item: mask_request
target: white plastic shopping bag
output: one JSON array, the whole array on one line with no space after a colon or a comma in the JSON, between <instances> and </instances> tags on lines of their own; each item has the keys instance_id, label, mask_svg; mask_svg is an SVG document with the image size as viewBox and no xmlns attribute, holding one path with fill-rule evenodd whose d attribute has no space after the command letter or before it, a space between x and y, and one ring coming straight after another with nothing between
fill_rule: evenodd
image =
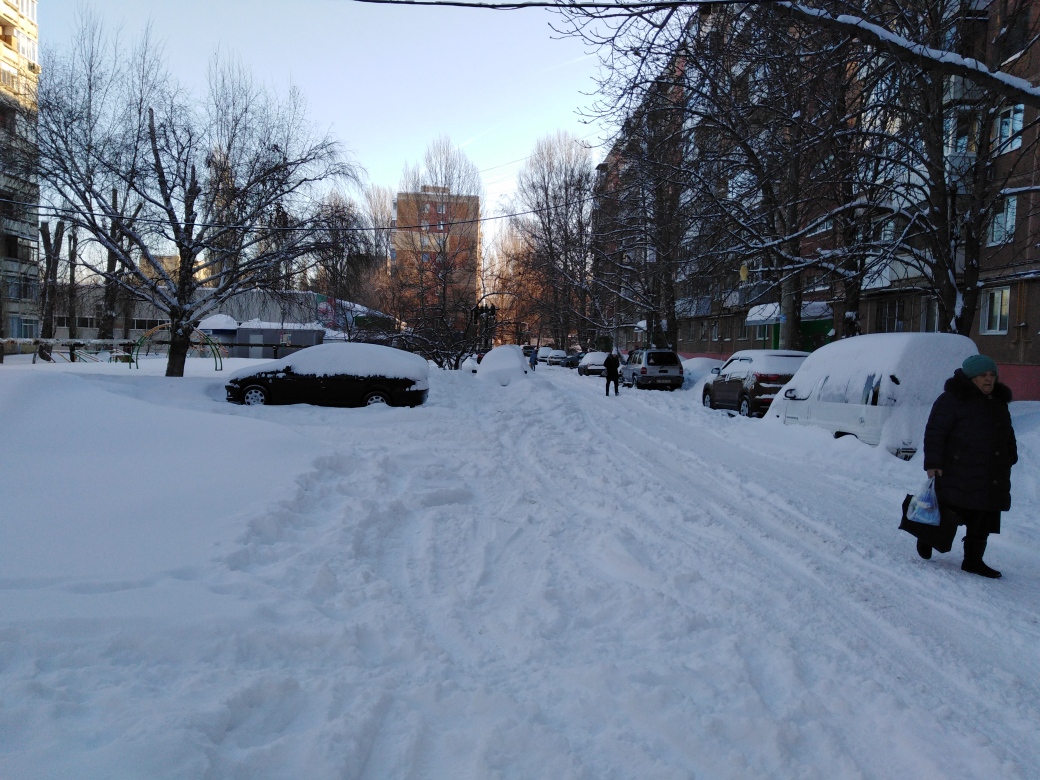
<instances>
[{"instance_id":1,"label":"white plastic shopping bag","mask_svg":"<svg viewBox=\"0 0 1040 780\"><path fill-rule=\"evenodd\" d=\"M919 492L915 494L907 508L906 516L909 520L919 523L937 526L940 524L940 513L935 488L935 478L929 478Z\"/></svg>"}]
</instances>

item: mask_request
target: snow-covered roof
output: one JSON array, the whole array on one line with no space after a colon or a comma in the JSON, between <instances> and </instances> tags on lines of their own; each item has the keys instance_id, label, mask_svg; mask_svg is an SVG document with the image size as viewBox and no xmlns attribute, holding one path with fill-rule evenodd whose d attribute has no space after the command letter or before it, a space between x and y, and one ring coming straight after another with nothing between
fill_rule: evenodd
<instances>
[{"instance_id":1,"label":"snow-covered roof","mask_svg":"<svg viewBox=\"0 0 1040 780\"><path fill-rule=\"evenodd\" d=\"M780 305L776 303L754 305L750 308L746 320L746 325L763 325L780 323ZM820 301L811 301L802 303L801 319L805 321L823 320L833 317L832 308L828 303Z\"/></svg>"},{"instance_id":2,"label":"snow-covered roof","mask_svg":"<svg viewBox=\"0 0 1040 780\"><path fill-rule=\"evenodd\" d=\"M207 317L199 322L198 329L203 331L224 330L235 330L239 327L238 322L235 318L225 314L215 314Z\"/></svg>"},{"instance_id":3,"label":"snow-covered roof","mask_svg":"<svg viewBox=\"0 0 1040 780\"><path fill-rule=\"evenodd\" d=\"M260 364L234 372L228 378L233 379L252 375L262 371L276 371L291 368L295 373L317 376L341 375L360 376L378 376L411 379L417 382L427 381L429 374L428 362L417 355L386 346L354 342L320 344L300 350L284 358Z\"/></svg>"},{"instance_id":4,"label":"snow-covered roof","mask_svg":"<svg viewBox=\"0 0 1040 780\"><path fill-rule=\"evenodd\" d=\"M269 330L312 330L325 331L325 326L317 322L305 323L283 322L268 322L257 319L252 319L241 323L238 327L243 328L249 328Z\"/></svg>"}]
</instances>

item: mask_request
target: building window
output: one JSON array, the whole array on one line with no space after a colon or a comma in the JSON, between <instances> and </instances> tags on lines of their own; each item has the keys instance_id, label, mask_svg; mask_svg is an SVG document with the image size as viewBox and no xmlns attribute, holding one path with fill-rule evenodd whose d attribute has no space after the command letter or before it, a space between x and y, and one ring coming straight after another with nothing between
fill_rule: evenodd
<instances>
[{"instance_id":1,"label":"building window","mask_svg":"<svg viewBox=\"0 0 1040 780\"><path fill-rule=\"evenodd\" d=\"M96 319L93 317L77 317L77 328L96 328Z\"/></svg>"},{"instance_id":2,"label":"building window","mask_svg":"<svg viewBox=\"0 0 1040 780\"><path fill-rule=\"evenodd\" d=\"M988 244L992 246L1010 242L1014 240L1015 227L1017 212L1017 196L1010 196L1003 199L1002 209L994 214L989 226L988 237Z\"/></svg>"},{"instance_id":3,"label":"building window","mask_svg":"<svg viewBox=\"0 0 1040 780\"><path fill-rule=\"evenodd\" d=\"M817 235L828 232L833 229L833 218L828 217L815 225L807 234L810 236Z\"/></svg>"},{"instance_id":4,"label":"building window","mask_svg":"<svg viewBox=\"0 0 1040 780\"><path fill-rule=\"evenodd\" d=\"M423 252L421 256L422 261L425 262L429 262L430 260L430 254L427 252Z\"/></svg>"},{"instance_id":5,"label":"building window","mask_svg":"<svg viewBox=\"0 0 1040 780\"><path fill-rule=\"evenodd\" d=\"M446 212L446 204L442 203L438 203L437 206L437 213L441 215L445 214Z\"/></svg>"},{"instance_id":6,"label":"building window","mask_svg":"<svg viewBox=\"0 0 1040 780\"><path fill-rule=\"evenodd\" d=\"M1004 287L984 291L980 321L980 333L990 335L1006 334L1008 330L1010 287Z\"/></svg>"},{"instance_id":7,"label":"building window","mask_svg":"<svg viewBox=\"0 0 1040 780\"><path fill-rule=\"evenodd\" d=\"M1024 104L1018 104L999 112L994 129L994 143L997 155L1021 148L1024 111Z\"/></svg>"},{"instance_id":8,"label":"building window","mask_svg":"<svg viewBox=\"0 0 1040 780\"><path fill-rule=\"evenodd\" d=\"M431 204L427 203L423 205L423 213L425 214L429 214L431 209Z\"/></svg>"},{"instance_id":9,"label":"building window","mask_svg":"<svg viewBox=\"0 0 1040 780\"><path fill-rule=\"evenodd\" d=\"M35 339L39 337L39 321L35 319L25 318L18 316L11 316L8 321L10 337L15 338Z\"/></svg>"},{"instance_id":10,"label":"building window","mask_svg":"<svg viewBox=\"0 0 1040 780\"><path fill-rule=\"evenodd\" d=\"M750 331L749 327L745 321L741 321L740 326L738 330L738 340L748 340L750 336Z\"/></svg>"},{"instance_id":11,"label":"building window","mask_svg":"<svg viewBox=\"0 0 1040 780\"><path fill-rule=\"evenodd\" d=\"M132 319L132 329L137 330L150 330L157 327L169 324L169 320L149 319Z\"/></svg>"},{"instance_id":12,"label":"building window","mask_svg":"<svg viewBox=\"0 0 1040 780\"><path fill-rule=\"evenodd\" d=\"M756 328L755 339L757 340L766 342L771 341L772 335L771 330L772 326L768 324L763 325L757 325Z\"/></svg>"},{"instance_id":13,"label":"building window","mask_svg":"<svg viewBox=\"0 0 1040 780\"><path fill-rule=\"evenodd\" d=\"M720 334L719 321L714 321L711 326L711 341L720 341Z\"/></svg>"},{"instance_id":14,"label":"building window","mask_svg":"<svg viewBox=\"0 0 1040 780\"><path fill-rule=\"evenodd\" d=\"M876 332L885 333L903 332L906 328L904 300L900 299L892 299L877 302L877 321Z\"/></svg>"},{"instance_id":15,"label":"building window","mask_svg":"<svg viewBox=\"0 0 1040 780\"><path fill-rule=\"evenodd\" d=\"M935 299L925 299L922 306L921 327L921 332L939 332L939 302Z\"/></svg>"}]
</instances>

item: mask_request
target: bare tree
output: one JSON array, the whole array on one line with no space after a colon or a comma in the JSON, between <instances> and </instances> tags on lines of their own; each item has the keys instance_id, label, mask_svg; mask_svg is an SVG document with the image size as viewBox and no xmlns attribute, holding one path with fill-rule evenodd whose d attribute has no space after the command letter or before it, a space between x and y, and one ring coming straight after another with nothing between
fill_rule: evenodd
<instances>
[{"instance_id":1,"label":"bare tree","mask_svg":"<svg viewBox=\"0 0 1040 780\"><path fill-rule=\"evenodd\" d=\"M594 172L588 148L570 134L560 132L540 139L518 176L517 193L513 210L523 215L513 218L513 233L522 243L524 252L517 252L514 245L512 260L514 279L526 282L516 290L521 295L538 294L532 301L532 314L537 314L538 325L547 329L553 342L562 348L567 348L573 339L583 346L590 343L601 323L591 316L592 287L590 255L592 196Z\"/></svg>"},{"instance_id":2,"label":"bare tree","mask_svg":"<svg viewBox=\"0 0 1040 780\"><path fill-rule=\"evenodd\" d=\"M197 100L174 84L148 36L129 53L86 16L71 48L46 62L38 89L38 168L41 184L53 202L67 206L66 221L87 237L90 244L78 257L83 268L162 310L172 323L167 376L182 376L193 325L244 288L284 286L299 270L298 261L312 256L321 245L319 214L312 195L318 185L338 177L355 178L357 170L341 161L336 142L313 134L306 121L303 100L294 89L283 99L256 85L238 64L213 61L205 94Z\"/></svg>"}]
</instances>

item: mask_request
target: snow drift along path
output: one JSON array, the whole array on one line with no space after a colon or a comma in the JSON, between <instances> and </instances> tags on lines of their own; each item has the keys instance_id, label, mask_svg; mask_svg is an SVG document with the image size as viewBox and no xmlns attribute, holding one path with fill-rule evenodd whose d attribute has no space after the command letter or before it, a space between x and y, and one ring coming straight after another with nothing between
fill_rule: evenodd
<instances>
[{"instance_id":1,"label":"snow drift along path","mask_svg":"<svg viewBox=\"0 0 1040 780\"><path fill-rule=\"evenodd\" d=\"M137 488L126 492L144 526L125 551L140 560L131 579L86 564L63 573L56 562L77 559L83 503L102 516L106 495L80 496L80 505L50 506L46 540L20 531L6 561L53 547L40 572L0 573L0 777L629 778L1032 778L1040 775L1040 584L1037 470L1040 454L1040 410L1028 403L1014 407L1023 458L1014 475L1014 507L987 557L1006 574L998 583L962 574L956 555L918 560L909 536L897 532L899 501L920 482L921 467L815 430L740 419L699 407L697 392L628 392L604 399L602 380L542 367L530 380L493 387L468 374L433 372L429 404L419 409L242 408L224 404L219 374L183 379L6 367L0 374L0 424L5 430L26 400L3 394L17 382L41 382L33 415L42 419L90 399L150 431L125 442L91 428L76 451L148 453L159 437L172 442L171 470L198 461L225 479L194 486L214 499L178 522L174 499ZM33 510L32 491L47 490L27 469L16 484L4 479L2 501ZM190 541L172 561L146 552L183 528ZM208 549L196 537L206 523L215 530Z\"/></svg>"}]
</instances>

